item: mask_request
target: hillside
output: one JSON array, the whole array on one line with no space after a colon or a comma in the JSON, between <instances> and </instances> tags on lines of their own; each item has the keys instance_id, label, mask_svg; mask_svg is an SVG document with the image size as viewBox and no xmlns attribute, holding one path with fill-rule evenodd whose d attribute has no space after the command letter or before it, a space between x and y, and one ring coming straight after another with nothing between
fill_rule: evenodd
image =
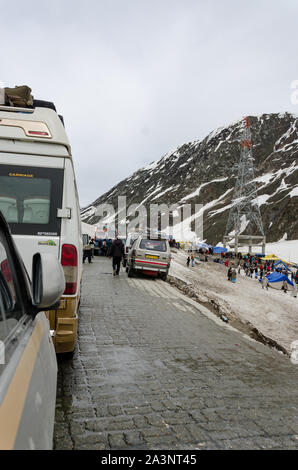
<instances>
[{"instance_id":1,"label":"hillside","mask_svg":"<svg viewBox=\"0 0 298 470\"><path fill-rule=\"evenodd\" d=\"M236 175L235 165L239 159L241 134L243 121L240 120L230 125L213 131L204 139L185 144L144 168L140 169L94 201L91 205L83 209L81 213L82 220L94 225L98 220L95 214L96 206L102 203L110 203L117 207L117 196L126 195L128 205L135 203L147 205L151 203L166 204L181 203L204 204L204 238L210 243L215 244L221 241L224 233L234 188ZM283 114L266 114L250 117L253 145L253 153L259 202L267 241L272 242L279 240L287 233L288 239L298 239L298 120L296 116L287 113Z\"/></svg>"}]
</instances>

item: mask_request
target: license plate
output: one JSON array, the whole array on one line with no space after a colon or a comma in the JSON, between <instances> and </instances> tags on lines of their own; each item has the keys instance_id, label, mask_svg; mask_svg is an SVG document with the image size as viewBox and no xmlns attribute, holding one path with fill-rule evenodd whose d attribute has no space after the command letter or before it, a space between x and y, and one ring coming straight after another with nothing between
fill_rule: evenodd
<instances>
[{"instance_id":1,"label":"license plate","mask_svg":"<svg viewBox=\"0 0 298 470\"><path fill-rule=\"evenodd\" d=\"M145 255L146 258L153 259L159 259L159 256L153 255Z\"/></svg>"}]
</instances>

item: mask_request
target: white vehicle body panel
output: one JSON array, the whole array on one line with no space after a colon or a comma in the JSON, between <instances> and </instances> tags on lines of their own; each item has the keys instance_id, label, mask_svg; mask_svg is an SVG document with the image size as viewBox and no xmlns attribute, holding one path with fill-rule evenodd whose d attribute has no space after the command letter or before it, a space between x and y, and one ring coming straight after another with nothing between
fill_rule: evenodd
<instances>
[{"instance_id":1,"label":"white vehicle body panel","mask_svg":"<svg viewBox=\"0 0 298 470\"><path fill-rule=\"evenodd\" d=\"M69 281L74 287L66 291L71 293L63 294L61 306L57 312L49 312L51 329L56 331L54 340L56 352L68 352L72 350L76 335L81 282L83 249L79 202L70 145L63 125L57 113L51 109L45 108L24 109L4 107L0 105L0 178L2 182L0 186L0 209L7 212L4 216L10 225L14 239L21 254L30 278L32 267L32 257L36 252L54 254L60 261L63 244L75 246L77 255L77 267L65 266L64 273L66 277L70 271L78 274ZM31 131L36 132L45 128L49 129L48 135L29 135ZM31 189L28 194L26 189L30 187L30 177L32 182Z\"/></svg>"}]
</instances>

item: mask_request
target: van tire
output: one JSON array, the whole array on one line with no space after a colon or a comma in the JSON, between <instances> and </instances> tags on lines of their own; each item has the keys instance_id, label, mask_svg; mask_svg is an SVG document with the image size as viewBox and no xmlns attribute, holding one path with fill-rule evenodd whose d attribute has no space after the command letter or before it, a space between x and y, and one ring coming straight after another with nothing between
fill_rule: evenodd
<instances>
[{"instance_id":1,"label":"van tire","mask_svg":"<svg viewBox=\"0 0 298 470\"><path fill-rule=\"evenodd\" d=\"M73 351L61 353L58 354L59 359L63 361L65 360L66 361L73 359L75 351L75 348Z\"/></svg>"}]
</instances>

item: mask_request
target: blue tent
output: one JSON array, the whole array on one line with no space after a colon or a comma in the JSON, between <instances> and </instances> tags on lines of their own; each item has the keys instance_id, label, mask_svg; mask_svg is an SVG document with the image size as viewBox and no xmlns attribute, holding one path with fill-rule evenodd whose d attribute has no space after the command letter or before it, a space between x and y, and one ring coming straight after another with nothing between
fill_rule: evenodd
<instances>
[{"instance_id":1,"label":"blue tent","mask_svg":"<svg viewBox=\"0 0 298 470\"><path fill-rule=\"evenodd\" d=\"M212 246L205 243L199 242L198 241L197 246L200 247L208 249L210 249L208 248Z\"/></svg>"},{"instance_id":2,"label":"blue tent","mask_svg":"<svg viewBox=\"0 0 298 470\"><path fill-rule=\"evenodd\" d=\"M280 268L288 270L286 271L291 271L291 269L289 269L285 263L281 260L277 260L279 261L275 262L273 266L275 267L273 268L278 268L276 267Z\"/></svg>"},{"instance_id":3,"label":"blue tent","mask_svg":"<svg viewBox=\"0 0 298 470\"><path fill-rule=\"evenodd\" d=\"M272 272L267 278L270 286L277 289L281 289L283 284L283 281L286 280L289 285L293 287L294 285L293 283L286 275L276 271Z\"/></svg>"},{"instance_id":4,"label":"blue tent","mask_svg":"<svg viewBox=\"0 0 298 470\"><path fill-rule=\"evenodd\" d=\"M228 251L227 248L222 247L218 246L213 248L213 252L214 254L217 253L227 252Z\"/></svg>"}]
</instances>

